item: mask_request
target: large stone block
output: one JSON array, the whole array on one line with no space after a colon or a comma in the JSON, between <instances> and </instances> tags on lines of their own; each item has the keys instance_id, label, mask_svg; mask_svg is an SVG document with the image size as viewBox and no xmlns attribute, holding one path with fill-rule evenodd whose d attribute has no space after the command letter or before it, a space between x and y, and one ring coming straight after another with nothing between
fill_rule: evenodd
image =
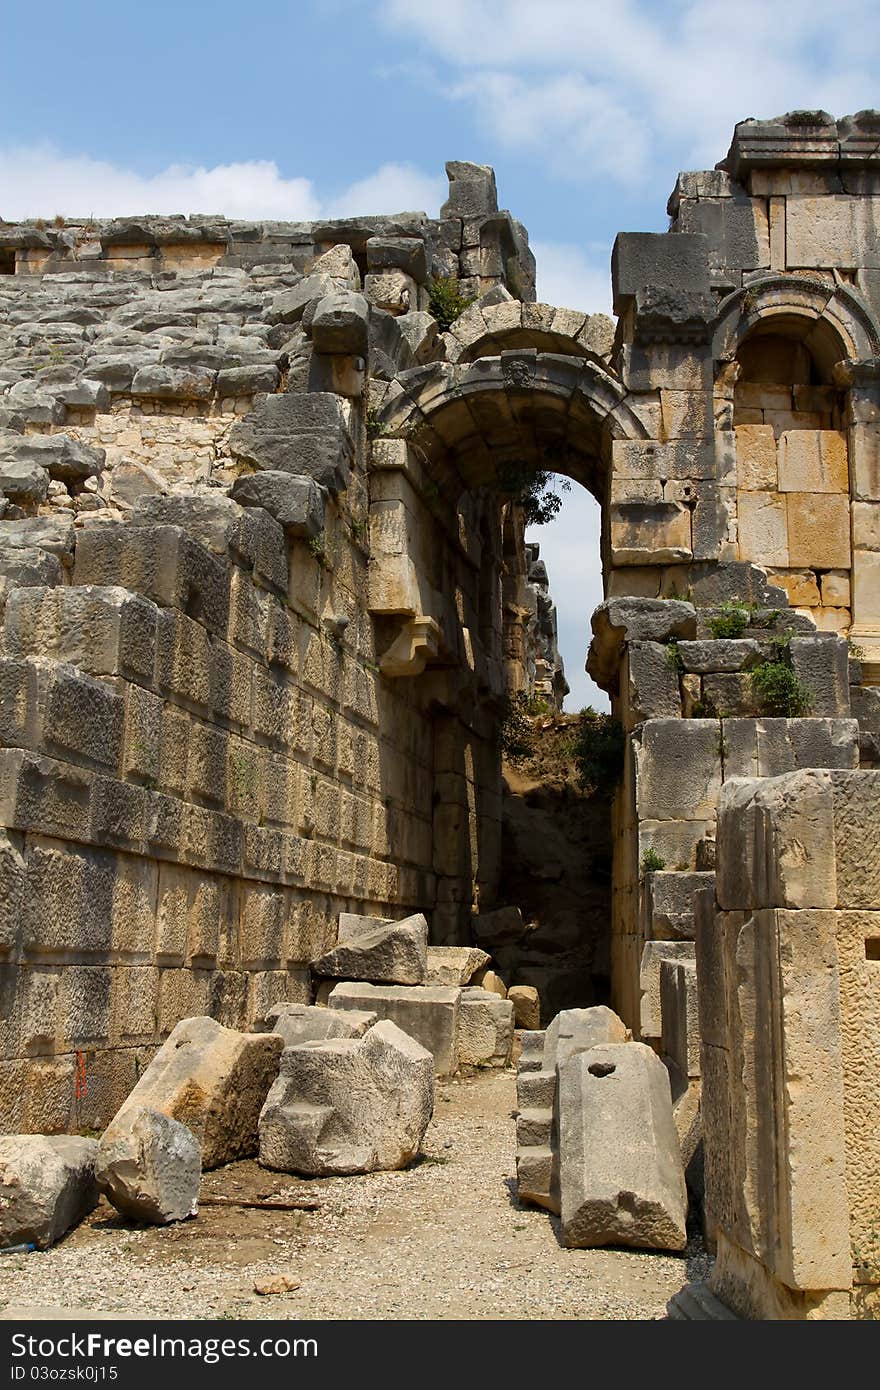
<instances>
[{"instance_id":1,"label":"large stone block","mask_svg":"<svg viewBox=\"0 0 880 1390\"><path fill-rule=\"evenodd\" d=\"M97 1140L76 1136L27 1135L0 1136L0 1246L5 1247L29 1243L45 1250L95 1208L99 1197L95 1174L98 1145Z\"/></svg>"},{"instance_id":2,"label":"large stone block","mask_svg":"<svg viewBox=\"0 0 880 1390\"><path fill-rule=\"evenodd\" d=\"M347 913L347 924L336 948L320 957L312 963L313 972L319 976L417 986L425 981L427 970L427 921L421 913L396 922L380 921L367 917L359 918Z\"/></svg>"},{"instance_id":3,"label":"large stone block","mask_svg":"<svg viewBox=\"0 0 880 1390\"><path fill-rule=\"evenodd\" d=\"M708 263L709 239L701 233L670 235L664 233L618 233L612 252L612 278L615 314L621 314L640 290L650 287L688 296L709 294L710 285Z\"/></svg>"},{"instance_id":4,"label":"large stone block","mask_svg":"<svg viewBox=\"0 0 880 1390\"><path fill-rule=\"evenodd\" d=\"M667 939L672 940L681 939L694 940L694 910L693 899L696 892L714 885L714 872L669 872L655 871L645 875L646 926L650 929L650 935L654 940Z\"/></svg>"},{"instance_id":5,"label":"large stone block","mask_svg":"<svg viewBox=\"0 0 880 1390\"><path fill-rule=\"evenodd\" d=\"M186 1125L148 1106L138 1105L127 1108L124 1124L112 1126L101 1138L96 1169L98 1185L115 1207L125 1216L155 1224L165 1224L195 1215L201 1175L199 1142Z\"/></svg>"},{"instance_id":6,"label":"large stone block","mask_svg":"<svg viewBox=\"0 0 880 1390\"><path fill-rule=\"evenodd\" d=\"M510 1060L514 1026L514 1007L511 1001L479 987L465 987L461 991L458 1022L458 1056L460 1065L498 1067L505 1067Z\"/></svg>"},{"instance_id":7,"label":"large stone block","mask_svg":"<svg viewBox=\"0 0 880 1390\"><path fill-rule=\"evenodd\" d=\"M792 670L810 693L810 713L814 716L848 717L850 713L849 678L849 653L846 641L840 638L822 636L813 638L793 637L788 647Z\"/></svg>"},{"instance_id":8,"label":"large stone block","mask_svg":"<svg viewBox=\"0 0 880 1390\"><path fill-rule=\"evenodd\" d=\"M760 780L731 780L723 786L719 807L716 893L722 909L745 910L764 906L835 907L838 896L834 848L832 791L828 772L805 770L775 778Z\"/></svg>"},{"instance_id":9,"label":"large stone block","mask_svg":"<svg viewBox=\"0 0 880 1390\"><path fill-rule=\"evenodd\" d=\"M636 795L639 820L711 819L717 806L721 787L721 726L718 720L655 719L642 726L640 740L634 740L636 763Z\"/></svg>"},{"instance_id":10,"label":"large stone block","mask_svg":"<svg viewBox=\"0 0 880 1390\"><path fill-rule=\"evenodd\" d=\"M253 412L235 425L230 435L229 446L233 454L257 469L283 472L311 477L334 494L347 486L349 467L353 458L353 446L343 402L336 394L324 392L309 392L304 394L274 394L262 398Z\"/></svg>"},{"instance_id":11,"label":"large stone block","mask_svg":"<svg viewBox=\"0 0 880 1390\"><path fill-rule=\"evenodd\" d=\"M490 956L478 947L427 946L427 967L425 983L442 986L462 987L470 984L477 972L484 971L490 962Z\"/></svg>"},{"instance_id":12,"label":"large stone block","mask_svg":"<svg viewBox=\"0 0 880 1390\"><path fill-rule=\"evenodd\" d=\"M851 562L850 525L850 509L848 493L816 493L791 491L785 494L788 542L788 562L795 568L833 569L848 568ZM765 563L786 563L783 561L769 560Z\"/></svg>"},{"instance_id":13,"label":"large stone block","mask_svg":"<svg viewBox=\"0 0 880 1390\"><path fill-rule=\"evenodd\" d=\"M337 1037L360 1037L378 1019L374 1013L334 1010L324 1007L296 1003L282 1002L269 1009L266 1018L266 1027L254 1031L272 1031L283 1039L285 1049L305 1042L320 1041Z\"/></svg>"},{"instance_id":14,"label":"large stone block","mask_svg":"<svg viewBox=\"0 0 880 1390\"><path fill-rule=\"evenodd\" d=\"M336 292L318 300L311 323L312 344L317 352L332 354L344 354L366 356L369 337L369 306L363 295L349 292Z\"/></svg>"},{"instance_id":15,"label":"large stone block","mask_svg":"<svg viewBox=\"0 0 880 1390\"><path fill-rule=\"evenodd\" d=\"M695 948L692 941L648 941L643 948L639 967L640 1009L640 1037L658 1041L662 1036L662 1020L660 986L660 977L662 965L665 960L680 960L693 961L695 957Z\"/></svg>"},{"instance_id":16,"label":"large stone block","mask_svg":"<svg viewBox=\"0 0 880 1390\"><path fill-rule=\"evenodd\" d=\"M330 994L328 1002L331 1009L352 1009L375 1012L381 1019L389 1019L433 1054L436 1074L443 1076L453 1074L457 1068L457 1047L458 1019L461 991L457 988L434 986L414 987L343 982L335 986Z\"/></svg>"},{"instance_id":17,"label":"large stone block","mask_svg":"<svg viewBox=\"0 0 880 1390\"><path fill-rule=\"evenodd\" d=\"M434 1079L431 1053L388 1020L377 1023L361 1037L308 1042L285 1050L279 1076L267 1098L260 1117L260 1163L267 1167L318 1176L404 1168L416 1157L433 1111Z\"/></svg>"},{"instance_id":18,"label":"large stone block","mask_svg":"<svg viewBox=\"0 0 880 1390\"><path fill-rule=\"evenodd\" d=\"M678 674L670 647L657 642L633 641L627 645L627 663L626 696L629 727L650 718L679 716L681 709Z\"/></svg>"},{"instance_id":19,"label":"large stone block","mask_svg":"<svg viewBox=\"0 0 880 1390\"><path fill-rule=\"evenodd\" d=\"M262 507L282 525L289 536L313 538L324 529L328 495L326 489L312 478L275 470L265 470L238 478L233 486L231 496L245 507Z\"/></svg>"},{"instance_id":20,"label":"large stone block","mask_svg":"<svg viewBox=\"0 0 880 1390\"><path fill-rule=\"evenodd\" d=\"M624 643L639 641L660 643L696 637L697 618L693 605L677 600L641 599L619 597L606 600L595 609L591 621L593 635L587 662L589 673L603 687L616 678Z\"/></svg>"},{"instance_id":21,"label":"large stone block","mask_svg":"<svg viewBox=\"0 0 880 1390\"><path fill-rule=\"evenodd\" d=\"M846 434L840 431L800 429L782 432L779 443L778 488L779 493L849 493L849 481Z\"/></svg>"},{"instance_id":22,"label":"large stone block","mask_svg":"<svg viewBox=\"0 0 880 1390\"><path fill-rule=\"evenodd\" d=\"M121 523L83 529L77 542L74 584L118 585L152 600L159 605L178 609L194 618L211 632L225 637L229 618L229 575L227 567L205 547L175 526L136 526Z\"/></svg>"},{"instance_id":23,"label":"large stone block","mask_svg":"<svg viewBox=\"0 0 880 1390\"><path fill-rule=\"evenodd\" d=\"M679 1143L674 1123L669 1080L665 1067L650 1048L637 1043L598 1046L572 1057L558 1069L557 1101L561 1230L564 1243L570 1247L611 1246L679 1250L685 1248L687 1200Z\"/></svg>"},{"instance_id":24,"label":"large stone block","mask_svg":"<svg viewBox=\"0 0 880 1390\"><path fill-rule=\"evenodd\" d=\"M554 1018L544 1032L542 1067L543 1073L553 1073L556 1068L577 1053L601 1044L615 1044L627 1041L629 1034L621 1019L607 1006L601 1005L588 1008L562 1010Z\"/></svg>"},{"instance_id":25,"label":"large stone block","mask_svg":"<svg viewBox=\"0 0 880 1390\"><path fill-rule=\"evenodd\" d=\"M284 1046L282 1038L275 1033L245 1034L226 1028L210 1017L192 1017L178 1023L108 1127L104 1137L109 1141L128 1128L130 1114L140 1109L156 1110L186 1125L200 1146L202 1167L206 1169L257 1153L257 1123L261 1106L277 1073L279 1057Z\"/></svg>"}]
</instances>

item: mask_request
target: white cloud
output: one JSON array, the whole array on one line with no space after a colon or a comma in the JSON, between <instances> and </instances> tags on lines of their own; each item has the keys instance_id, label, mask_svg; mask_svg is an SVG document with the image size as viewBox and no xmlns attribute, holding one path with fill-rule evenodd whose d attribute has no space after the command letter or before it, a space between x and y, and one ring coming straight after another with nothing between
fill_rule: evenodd
<instances>
[{"instance_id":1,"label":"white cloud","mask_svg":"<svg viewBox=\"0 0 880 1390\"><path fill-rule=\"evenodd\" d=\"M469 101L494 139L537 154L571 177L602 175L629 185L645 177L668 180L667 147L671 163L713 164L725 154L734 123L751 115L767 117L798 107L822 106L840 116L875 103L880 37L875 0L837 0L832 23L826 8L796 0L741 0L733 10L727 0L690 0L659 6L644 0L541 0L445 0L442 6L427 5L421 0L383 0L381 11L389 27L413 37L452 73L445 90L451 99Z\"/></svg>"},{"instance_id":2,"label":"white cloud","mask_svg":"<svg viewBox=\"0 0 880 1390\"><path fill-rule=\"evenodd\" d=\"M350 185L340 197L331 201L324 214L333 217L358 216L366 213L412 211L424 211L433 216L438 214L440 206L447 196L448 186L445 176L432 177L423 173L410 164L385 163L374 173Z\"/></svg>"},{"instance_id":3,"label":"white cloud","mask_svg":"<svg viewBox=\"0 0 880 1390\"><path fill-rule=\"evenodd\" d=\"M302 220L382 212L422 210L435 214L446 193L445 179L427 176L412 165L388 163L331 199L323 199L309 178L283 176L273 160L250 160L207 168L175 164L148 176L86 155L69 155L48 144L0 150L0 216L9 221L31 217L75 216L98 217L183 213L221 213L227 217Z\"/></svg>"},{"instance_id":4,"label":"white cloud","mask_svg":"<svg viewBox=\"0 0 880 1390\"><path fill-rule=\"evenodd\" d=\"M589 259L582 249L575 244L540 240L532 243L537 265L537 301L556 306L575 309L590 313L602 312L611 315L610 248Z\"/></svg>"}]
</instances>

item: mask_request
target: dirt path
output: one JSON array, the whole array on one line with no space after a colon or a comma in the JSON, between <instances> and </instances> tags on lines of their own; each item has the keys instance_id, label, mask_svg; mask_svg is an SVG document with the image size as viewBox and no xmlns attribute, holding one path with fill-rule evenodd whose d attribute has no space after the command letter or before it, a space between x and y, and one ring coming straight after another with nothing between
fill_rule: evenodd
<instances>
[{"instance_id":1,"label":"dirt path","mask_svg":"<svg viewBox=\"0 0 880 1390\"><path fill-rule=\"evenodd\" d=\"M202 1193L252 1198L298 1193L321 1200L320 1212L296 1213L205 1206L193 1221L165 1228L132 1227L103 1202L87 1222L51 1251L0 1260L0 1317L77 1316L181 1318L498 1319L628 1319L664 1317L668 1297L706 1269L705 1255L695 1248L684 1257L621 1251L569 1251L558 1246L553 1219L543 1212L517 1207L514 1180L514 1076L509 1072L438 1085L435 1116L425 1140L426 1157L406 1172L309 1181L268 1172L249 1160L206 1175ZM301 1282L293 1293L262 1297L253 1292L255 1281L279 1274Z\"/></svg>"}]
</instances>

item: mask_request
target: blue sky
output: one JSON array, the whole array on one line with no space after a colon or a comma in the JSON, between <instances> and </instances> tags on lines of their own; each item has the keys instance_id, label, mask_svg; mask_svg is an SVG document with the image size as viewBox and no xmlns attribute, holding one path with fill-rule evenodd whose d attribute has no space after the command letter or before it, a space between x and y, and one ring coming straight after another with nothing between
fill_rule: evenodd
<instances>
[{"instance_id":1,"label":"blue sky","mask_svg":"<svg viewBox=\"0 0 880 1390\"><path fill-rule=\"evenodd\" d=\"M0 216L109 215L143 212L223 212L231 215L300 218L420 208L435 214L445 193L444 162L450 157L494 164L502 203L527 225L538 257L541 299L593 311L609 309L608 258L616 230L663 230L666 199L679 168L710 167L725 154L734 122L750 115L768 117L796 107L823 107L838 115L880 104L880 9L875 0L836 0L835 6L796 0L505 0L278 0L270 7L218 0L154 0L146 7L92 0L78 7L52 1L39 7L7 6L0 41ZM539 535L559 605L572 708L597 698L582 673L590 611L600 596L595 504L573 488L559 521Z\"/></svg>"}]
</instances>

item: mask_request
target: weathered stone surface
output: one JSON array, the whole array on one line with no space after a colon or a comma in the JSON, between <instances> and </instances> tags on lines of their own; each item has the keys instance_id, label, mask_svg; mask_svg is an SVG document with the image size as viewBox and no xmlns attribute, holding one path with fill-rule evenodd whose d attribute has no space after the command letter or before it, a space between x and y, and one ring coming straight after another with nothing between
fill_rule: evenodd
<instances>
[{"instance_id":1,"label":"weathered stone surface","mask_svg":"<svg viewBox=\"0 0 880 1390\"><path fill-rule=\"evenodd\" d=\"M360 918L357 928L352 927L350 913L347 935L336 948L311 963L315 975L354 980L411 985L424 983L427 972L427 921L421 913L396 922L378 922L368 917Z\"/></svg>"},{"instance_id":2,"label":"weathered stone surface","mask_svg":"<svg viewBox=\"0 0 880 1390\"><path fill-rule=\"evenodd\" d=\"M431 1053L387 1019L370 1028L363 1037L307 1042L285 1050L280 1073L267 1098L260 1117L260 1163L267 1167L319 1176L404 1168L417 1154L433 1111L434 1075Z\"/></svg>"},{"instance_id":3,"label":"weathered stone surface","mask_svg":"<svg viewBox=\"0 0 880 1390\"><path fill-rule=\"evenodd\" d=\"M0 430L0 466L12 461L20 465L28 464L44 468L51 477L64 481L80 482L101 472L105 461L105 451L85 444L67 434L35 435L23 436Z\"/></svg>"},{"instance_id":4,"label":"weathered stone surface","mask_svg":"<svg viewBox=\"0 0 880 1390\"><path fill-rule=\"evenodd\" d=\"M640 1008L640 1037L659 1040L662 1036L662 1021L660 987L660 973L663 960L695 960L695 947L693 941L647 941L643 948L639 968Z\"/></svg>"},{"instance_id":5,"label":"weathered stone surface","mask_svg":"<svg viewBox=\"0 0 880 1390\"><path fill-rule=\"evenodd\" d=\"M714 884L714 872L671 872L655 871L645 875L646 924L650 929L650 936L657 940L694 939L694 919L693 894Z\"/></svg>"},{"instance_id":6,"label":"weathered stone surface","mask_svg":"<svg viewBox=\"0 0 880 1390\"><path fill-rule=\"evenodd\" d=\"M279 1003L269 1010L266 1017L266 1031L274 1032L282 1038L285 1048L304 1043L338 1037L361 1037L377 1020L377 1014L366 1012L332 1010L328 1008L296 1003Z\"/></svg>"},{"instance_id":7,"label":"weathered stone surface","mask_svg":"<svg viewBox=\"0 0 880 1390\"><path fill-rule=\"evenodd\" d=\"M461 991L456 988L436 986L414 987L345 982L335 986L329 996L330 1009L352 1009L375 1012L381 1019L389 1019L430 1051L434 1058L435 1072L439 1075L452 1075L457 1068L457 1047L458 1015Z\"/></svg>"},{"instance_id":8,"label":"weathered stone surface","mask_svg":"<svg viewBox=\"0 0 880 1390\"><path fill-rule=\"evenodd\" d=\"M149 1106L127 1105L123 1122L114 1122L101 1139L97 1162L96 1176L100 1189L123 1215L155 1224L164 1224L183 1219L196 1214L201 1171L199 1142L186 1125Z\"/></svg>"},{"instance_id":9,"label":"weathered stone surface","mask_svg":"<svg viewBox=\"0 0 880 1390\"><path fill-rule=\"evenodd\" d=\"M544 1042L542 1068L544 1072L551 1072L577 1052L584 1051L601 1044L614 1044L628 1041L628 1031L619 1017L606 1005L580 1009L568 1009L559 1012L546 1029Z\"/></svg>"},{"instance_id":10,"label":"weathered stone surface","mask_svg":"<svg viewBox=\"0 0 880 1390\"><path fill-rule=\"evenodd\" d=\"M353 446L341 398L331 393L311 392L306 394L269 395L261 399L254 411L234 426L228 443L234 455L260 470L278 471L310 477L334 493L347 486L348 471L353 455Z\"/></svg>"},{"instance_id":11,"label":"weathered stone surface","mask_svg":"<svg viewBox=\"0 0 880 1390\"><path fill-rule=\"evenodd\" d=\"M678 674L674 660L675 651L663 643L634 640L627 645L627 723L629 727L646 719L658 717L678 717L681 709Z\"/></svg>"},{"instance_id":12,"label":"weathered stone surface","mask_svg":"<svg viewBox=\"0 0 880 1390\"><path fill-rule=\"evenodd\" d=\"M514 985L508 990L507 997L513 1006L516 1026L522 1029L539 1029L541 1025L541 1006L539 992L534 986L524 985Z\"/></svg>"},{"instance_id":13,"label":"weathered stone surface","mask_svg":"<svg viewBox=\"0 0 880 1390\"><path fill-rule=\"evenodd\" d=\"M558 1070L557 1100L562 1239L568 1247L617 1245L676 1250L685 1248L687 1199L678 1138L674 1124L667 1070L649 1047L635 1043L598 1046L569 1058Z\"/></svg>"},{"instance_id":14,"label":"weathered stone surface","mask_svg":"<svg viewBox=\"0 0 880 1390\"><path fill-rule=\"evenodd\" d=\"M232 487L231 497L245 507L262 507L282 525L289 536L314 537L324 529L328 495L327 490L311 477L297 475L286 471L266 470L253 474L240 477Z\"/></svg>"},{"instance_id":15,"label":"weathered stone surface","mask_svg":"<svg viewBox=\"0 0 880 1390\"><path fill-rule=\"evenodd\" d=\"M317 302L311 322L311 332L313 345L316 351L331 354L347 354L366 355L369 335L369 307L363 295L345 292L328 295Z\"/></svg>"},{"instance_id":16,"label":"weathered stone surface","mask_svg":"<svg viewBox=\"0 0 880 1390\"><path fill-rule=\"evenodd\" d=\"M128 1130L132 1113L146 1109L159 1111L186 1125L200 1146L202 1167L207 1169L254 1154L257 1148L257 1124L260 1108L277 1073L278 1060L284 1044L276 1033L246 1034L225 1027L208 1016L185 1019L175 1027L105 1131L107 1143Z\"/></svg>"},{"instance_id":17,"label":"weathered stone surface","mask_svg":"<svg viewBox=\"0 0 880 1390\"><path fill-rule=\"evenodd\" d=\"M659 643L696 637L696 612L692 604L677 600L634 599L621 597L608 599L597 607L591 619L593 634L587 661L588 672L599 685L604 687L616 674L624 642L638 641Z\"/></svg>"},{"instance_id":18,"label":"weathered stone surface","mask_svg":"<svg viewBox=\"0 0 880 1390\"><path fill-rule=\"evenodd\" d=\"M480 987L465 987L461 993L458 1021L458 1056L460 1065L499 1067L505 1067L510 1060L514 1027L514 1003Z\"/></svg>"},{"instance_id":19,"label":"weathered stone surface","mask_svg":"<svg viewBox=\"0 0 880 1390\"><path fill-rule=\"evenodd\" d=\"M29 1243L46 1250L97 1205L99 1194L95 1176L98 1142L90 1138L62 1135L18 1135L0 1137L0 1248Z\"/></svg>"},{"instance_id":20,"label":"weathered stone surface","mask_svg":"<svg viewBox=\"0 0 880 1390\"><path fill-rule=\"evenodd\" d=\"M484 970L489 964L491 958L486 952L477 947L446 947L428 946L425 984L463 987L471 983L478 971Z\"/></svg>"},{"instance_id":21,"label":"weathered stone surface","mask_svg":"<svg viewBox=\"0 0 880 1390\"><path fill-rule=\"evenodd\" d=\"M662 1041L662 1054L679 1082L700 1077L700 1035L697 970L696 960L677 960L665 959L660 962L660 998Z\"/></svg>"}]
</instances>

